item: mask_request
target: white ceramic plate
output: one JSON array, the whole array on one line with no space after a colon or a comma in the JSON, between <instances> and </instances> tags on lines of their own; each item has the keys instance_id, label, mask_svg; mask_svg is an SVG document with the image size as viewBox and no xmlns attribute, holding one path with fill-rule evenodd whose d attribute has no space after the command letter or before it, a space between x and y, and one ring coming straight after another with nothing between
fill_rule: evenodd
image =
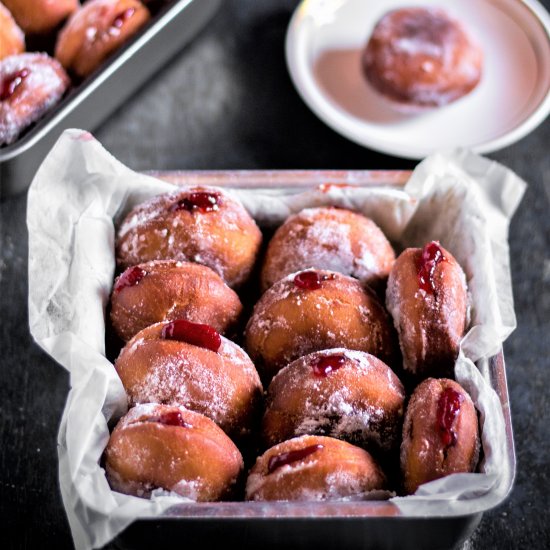
<instances>
[{"instance_id":1,"label":"white ceramic plate","mask_svg":"<svg viewBox=\"0 0 550 550\"><path fill-rule=\"evenodd\" d=\"M289 26L286 42L287 64L295 86L312 111L333 129L355 142L367 147L401 157L420 159L437 150L466 147L480 153L492 152L519 140L544 121L550 111L550 16L536 0L463 0L453 2L438 0L303 0L294 14ZM452 16L461 21L474 39L483 48L484 64L482 80L474 91L450 105L415 115L399 113L382 97L371 88L361 72L360 53L378 20L386 11L407 5L440 6Z\"/></svg>"}]
</instances>

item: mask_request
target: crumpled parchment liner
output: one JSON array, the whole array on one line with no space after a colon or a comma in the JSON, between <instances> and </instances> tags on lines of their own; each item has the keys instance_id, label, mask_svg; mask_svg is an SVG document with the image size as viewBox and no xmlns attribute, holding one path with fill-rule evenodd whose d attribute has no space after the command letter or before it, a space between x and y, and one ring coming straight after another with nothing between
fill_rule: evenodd
<instances>
[{"instance_id":1,"label":"crumpled parchment liner","mask_svg":"<svg viewBox=\"0 0 550 550\"><path fill-rule=\"evenodd\" d=\"M99 461L109 437L108 427L127 410L125 392L111 363L104 357L104 314L114 275L114 224L132 207L150 196L173 189L172 185L129 170L109 154L89 133L70 129L64 133L40 167L29 190L27 218L29 233L29 315L31 332L38 344L70 372L70 389L58 436L60 488L77 549L103 546L135 519L160 515L177 503L187 502L182 497L159 490L150 500L114 493L109 487ZM419 165L404 190L375 188L331 188L329 192L309 191L296 193L278 189L232 191L262 226L280 224L288 215L309 206L332 204L355 209L372 218L398 247L423 245L427 240L439 239L453 254L466 272L472 303L472 327L464 339L455 371L457 380L469 391L480 414L484 457L480 473L455 475L423 485L414 496L391 499L404 514L417 516L470 514L487 509L504 498L512 474L506 457L506 439L500 402L490 383L486 359L500 350L503 341L515 327L507 242L508 223L522 197L526 184L504 167L467 152L431 156Z\"/></svg>"}]
</instances>

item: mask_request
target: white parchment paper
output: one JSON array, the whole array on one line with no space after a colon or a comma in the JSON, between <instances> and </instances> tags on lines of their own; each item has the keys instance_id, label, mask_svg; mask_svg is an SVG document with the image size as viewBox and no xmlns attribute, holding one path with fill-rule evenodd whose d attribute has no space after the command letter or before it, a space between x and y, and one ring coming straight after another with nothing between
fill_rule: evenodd
<instances>
[{"instance_id":1,"label":"white parchment paper","mask_svg":"<svg viewBox=\"0 0 550 550\"><path fill-rule=\"evenodd\" d=\"M153 195L173 189L172 185L132 171L116 160L86 131L67 130L46 158L29 189L27 220L29 232L29 307L30 331L39 345L70 372L70 391L59 431L59 471L62 496L77 549L98 547L107 543L136 518L160 515L183 498L160 491L149 500L111 492L99 462L109 436L108 424L126 412L126 394L112 365L105 357L104 314L114 276L114 223L136 204ZM502 343L515 327L507 242L508 223L524 193L525 183L504 167L467 152L431 156L418 166L405 189L333 188L327 193L311 191L289 193L283 190L233 190L260 224L279 225L289 214L310 206L332 204L355 209L371 217L397 246L422 245L428 240L437 239L450 250L465 270L472 301L472 327L463 340L455 371L457 380L469 391L480 414L484 457L480 473L455 475L423 485L414 496L392 499L407 515L457 515L481 511L502 500L513 474L507 456L504 421L498 397L490 384L487 358L500 350Z\"/></svg>"}]
</instances>

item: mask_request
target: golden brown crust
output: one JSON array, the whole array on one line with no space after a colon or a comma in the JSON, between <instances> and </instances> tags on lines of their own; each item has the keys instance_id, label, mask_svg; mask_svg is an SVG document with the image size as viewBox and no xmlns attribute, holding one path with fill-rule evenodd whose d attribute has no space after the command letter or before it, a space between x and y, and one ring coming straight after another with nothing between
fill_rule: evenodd
<instances>
[{"instance_id":1,"label":"golden brown crust","mask_svg":"<svg viewBox=\"0 0 550 550\"><path fill-rule=\"evenodd\" d=\"M280 369L295 359L314 351L338 347L365 351L378 357L387 363L392 364L394 350L393 345L393 332L388 315L373 293L365 290L357 280L334 272L316 270L319 275L327 278L318 290L307 290L297 287L294 282L296 273L276 283L265 292L255 307L245 331L245 348L266 380L270 380Z\"/></svg>"},{"instance_id":2,"label":"golden brown crust","mask_svg":"<svg viewBox=\"0 0 550 550\"><path fill-rule=\"evenodd\" d=\"M137 496L148 496L156 487L171 491L196 501L217 501L229 496L243 467L243 459L238 449L219 427L206 417L180 407L147 404L135 407L116 425L105 450L106 470L111 487L116 491ZM168 414L179 413L186 426L168 425L149 420Z\"/></svg>"},{"instance_id":3,"label":"golden brown crust","mask_svg":"<svg viewBox=\"0 0 550 550\"><path fill-rule=\"evenodd\" d=\"M0 2L0 60L11 55L15 55L21 53L25 50L25 38L21 29L17 24L9 11Z\"/></svg>"},{"instance_id":4,"label":"golden brown crust","mask_svg":"<svg viewBox=\"0 0 550 550\"><path fill-rule=\"evenodd\" d=\"M401 448L401 466L405 489L408 494L413 494L421 484L455 473L474 472L479 456L479 439L477 414L471 398L461 386L453 380L430 378L421 383L414 391L407 408L403 428L403 438ZM441 419L443 394L445 390L457 393L460 397L458 411L452 423L452 429L456 436L456 441L446 441Z\"/></svg>"},{"instance_id":5,"label":"golden brown crust","mask_svg":"<svg viewBox=\"0 0 550 550\"><path fill-rule=\"evenodd\" d=\"M450 18L443 10L436 8L404 8L389 12L377 23L364 52L362 60L363 69L368 80L383 95L398 103L423 108L441 106L456 100L465 95L475 88L481 79L483 56L481 51L470 39L460 23Z\"/></svg>"},{"instance_id":6,"label":"golden brown crust","mask_svg":"<svg viewBox=\"0 0 550 550\"><path fill-rule=\"evenodd\" d=\"M94 71L99 65L142 27L150 18L150 14L147 8L138 0L89 0L77 11L73 14L59 33L55 49L55 56L66 69L71 71L80 77L85 77Z\"/></svg>"},{"instance_id":7,"label":"golden brown crust","mask_svg":"<svg viewBox=\"0 0 550 550\"><path fill-rule=\"evenodd\" d=\"M264 291L280 279L294 272L309 268L332 270L355 278L374 287L378 287L386 281L395 259L395 254L389 242L375 223L367 217L349 210L331 207L307 208L288 218L276 231L268 246L261 274L261 284Z\"/></svg>"},{"instance_id":8,"label":"golden brown crust","mask_svg":"<svg viewBox=\"0 0 550 550\"><path fill-rule=\"evenodd\" d=\"M390 368L377 358L364 352L346 350L339 348L312 353L295 361L280 371L273 379L268 389L266 411L263 418L262 434L267 446L304 434L318 434L345 440L370 450L387 451L397 447L400 441L404 408L405 391L400 381ZM337 369L324 375L318 367L321 359L342 358Z\"/></svg>"},{"instance_id":9,"label":"golden brown crust","mask_svg":"<svg viewBox=\"0 0 550 550\"><path fill-rule=\"evenodd\" d=\"M190 262L166 261L158 260L141 264L137 266L144 274L137 284L126 286L120 284L126 275L121 275L115 282L111 298L111 319L114 330L126 342L140 331L150 325L165 320L185 319L192 322L208 324L220 333L225 334L232 331L238 322L242 309L242 305L236 293L225 284L221 277L208 267Z\"/></svg>"},{"instance_id":10,"label":"golden brown crust","mask_svg":"<svg viewBox=\"0 0 550 550\"><path fill-rule=\"evenodd\" d=\"M118 265L124 268L150 260L167 259L196 262L208 266L221 276L230 287L236 287L243 284L248 278L256 260L262 238L261 233L255 222L241 204L226 193L218 189L198 188L181 189L158 196L138 206L129 213L119 228L116 247ZM220 198L214 211L190 211L183 208L175 208L194 193L209 193Z\"/></svg>"},{"instance_id":11,"label":"golden brown crust","mask_svg":"<svg viewBox=\"0 0 550 550\"><path fill-rule=\"evenodd\" d=\"M389 276L386 294L386 304L398 333L403 360L403 368L417 377L452 375L455 361L458 354L459 344L464 334L467 322L468 300L464 272L449 251L440 246L446 259L438 263L433 274L434 292L427 292L421 289L419 283L419 263L423 249L415 248L406 249L397 259Z\"/></svg>"},{"instance_id":12,"label":"golden brown crust","mask_svg":"<svg viewBox=\"0 0 550 550\"><path fill-rule=\"evenodd\" d=\"M23 31L29 34L44 34L53 30L80 6L78 0L2 0L2 2L9 10Z\"/></svg>"},{"instance_id":13,"label":"golden brown crust","mask_svg":"<svg viewBox=\"0 0 550 550\"><path fill-rule=\"evenodd\" d=\"M147 402L177 404L209 417L231 436L242 436L249 433L260 403L263 389L255 367L243 350L223 337L218 352L181 341L165 339L161 336L163 327L169 324L165 322L148 327L137 334L123 349L114 364L127 393L130 405Z\"/></svg>"},{"instance_id":14,"label":"golden brown crust","mask_svg":"<svg viewBox=\"0 0 550 550\"><path fill-rule=\"evenodd\" d=\"M333 500L338 499L361 498L370 491L386 489L386 479L381 469L368 452L343 441L327 437L306 435L286 441L269 449L257 459L248 476L246 487L246 499L260 501ZM321 446L306 457L289 463L269 472L269 463L271 458L286 453L311 448L316 445Z\"/></svg>"},{"instance_id":15,"label":"golden brown crust","mask_svg":"<svg viewBox=\"0 0 550 550\"><path fill-rule=\"evenodd\" d=\"M45 54L31 53L25 53L7 57L0 62L0 83L4 83L5 79L11 80L15 78L19 83L9 97L0 102L0 145L12 143L24 129L39 119L54 105L59 101L69 86L70 81L62 66L54 59ZM18 74L26 75L17 80Z\"/></svg>"}]
</instances>

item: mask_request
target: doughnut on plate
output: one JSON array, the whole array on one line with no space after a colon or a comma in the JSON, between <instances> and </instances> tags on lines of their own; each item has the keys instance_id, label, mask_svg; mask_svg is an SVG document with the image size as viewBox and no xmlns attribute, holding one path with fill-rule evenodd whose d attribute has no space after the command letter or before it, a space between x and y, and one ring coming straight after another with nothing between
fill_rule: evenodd
<instances>
[{"instance_id":1,"label":"doughnut on plate","mask_svg":"<svg viewBox=\"0 0 550 550\"><path fill-rule=\"evenodd\" d=\"M295 12L288 29L286 44L287 66L297 91L316 115L334 130L360 145L386 153L412 159L420 159L438 150L465 147L480 153L492 152L518 141L541 123L550 112L550 17L537 0L503 0L499 2L472 0L451 3L440 0L426 0L422 3L400 0L356 0L328 2L316 0L302 2ZM373 88L364 76L361 65L362 54L376 23L390 10L420 5L429 8L441 8L452 18L458 20L484 53L481 80L472 92L445 106L414 112L404 112Z\"/></svg>"}]
</instances>

